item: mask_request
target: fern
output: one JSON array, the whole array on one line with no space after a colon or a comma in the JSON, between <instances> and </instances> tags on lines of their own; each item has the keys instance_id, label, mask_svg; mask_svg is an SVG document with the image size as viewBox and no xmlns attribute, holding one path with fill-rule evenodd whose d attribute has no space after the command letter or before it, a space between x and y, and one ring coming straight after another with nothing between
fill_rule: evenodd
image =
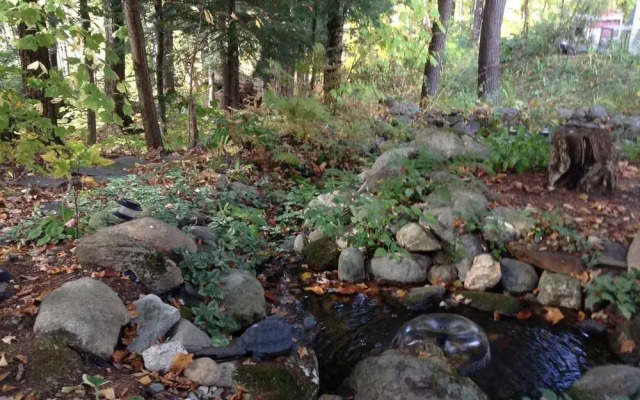
<instances>
[{"instance_id":1,"label":"fern","mask_svg":"<svg viewBox=\"0 0 640 400\"><path fill-rule=\"evenodd\" d=\"M300 165L302 163L301 161L296 154L291 153L287 152L280 152L275 155L274 160L278 162L279 163L287 165L292 167L296 167Z\"/></svg>"}]
</instances>

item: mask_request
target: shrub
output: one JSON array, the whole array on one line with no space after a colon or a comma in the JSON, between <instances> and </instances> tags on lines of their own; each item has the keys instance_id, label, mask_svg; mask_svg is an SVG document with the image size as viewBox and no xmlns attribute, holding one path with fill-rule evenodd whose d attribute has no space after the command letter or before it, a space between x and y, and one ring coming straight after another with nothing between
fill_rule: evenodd
<instances>
[{"instance_id":1,"label":"shrub","mask_svg":"<svg viewBox=\"0 0 640 400\"><path fill-rule=\"evenodd\" d=\"M512 171L519 173L530 170L544 171L547 167L549 159L550 151L549 145L546 138L540 135L530 134L521 130L515 135L511 135L504 129L498 132L489 134L484 141L491 151L491 155L487 161L487 166L492 170L505 172Z\"/></svg>"},{"instance_id":2,"label":"shrub","mask_svg":"<svg viewBox=\"0 0 640 400\"><path fill-rule=\"evenodd\" d=\"M598 303L603 302L614 304L623 316L629 320L636 311L636 306L640 301L640 271L634 270L630 270L626 274L615 277L609 274L604 274L597 277L586 287L587 295L586 302L587 306L592 306Z\"/></svg>"}]
</instances>

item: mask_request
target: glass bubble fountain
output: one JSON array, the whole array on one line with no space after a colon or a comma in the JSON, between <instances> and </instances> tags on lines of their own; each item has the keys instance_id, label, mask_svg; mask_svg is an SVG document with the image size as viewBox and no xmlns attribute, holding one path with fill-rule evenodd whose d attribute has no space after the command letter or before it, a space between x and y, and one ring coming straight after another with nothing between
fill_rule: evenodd
<instances>
[{"instance_id":1,"label":"glass bubble fountain","mask_svg":"<svg viewBox=\"0 0 640 400\"><path fill-rule=\"evenodd\" d=\"M422 353L434 356L435 347L439 348L450 363L462 374L470 374L487 366L490 360L490 346L485 332L474 322L462 316L454 314L436 313L419 316L411 320L402 326L393 339L392 346L397 349L410 352L415 355Z\"/></svg>"}]
</instances>

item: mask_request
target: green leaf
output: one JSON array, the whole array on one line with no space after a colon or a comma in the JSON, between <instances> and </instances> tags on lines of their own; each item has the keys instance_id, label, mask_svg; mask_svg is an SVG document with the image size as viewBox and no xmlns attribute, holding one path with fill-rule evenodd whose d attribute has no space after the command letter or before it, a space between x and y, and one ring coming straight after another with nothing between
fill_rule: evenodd
<instances>
[{"instance_id":1,"label":"green leaf","mask_svg":"<svg viewBox=\"0 0 640 400\"><path fill-rule=\"evenodd\" d=\"M376 249L374 253L374 257L383 257L387 255L388 254L387 250L381 247L380 247Z\"/></svg>"},{"instance_id":2,"label":"green leaf","mask_svg":"<svg viewBox=\"0 0 640 400\"><path fill-rule=\"evenodd\" d=\"M19 12L19 16L20 20L24 23L30 28L34 27L41 19L41 15L40 11L37 7L36 3L21 3L19 7L18 6ZM35 6L30 6L33 4Z\"/></svg>"},{"instance_id":3,"label":"green leaf","mask_svg":"<svg viewBox=\"0 0 640 400\"><path fill-rule=\"evenodd\" d=\"M101 377L96 375L95 376L84 374L82 376L82 382L86 384L95 388L99 388L100 387L110 382Z\"/></svg>"}]
</instances>

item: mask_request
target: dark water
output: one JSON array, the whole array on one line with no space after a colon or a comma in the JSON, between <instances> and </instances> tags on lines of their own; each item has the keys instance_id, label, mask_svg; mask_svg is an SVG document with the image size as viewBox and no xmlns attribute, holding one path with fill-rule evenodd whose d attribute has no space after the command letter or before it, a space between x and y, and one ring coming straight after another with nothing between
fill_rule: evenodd
<instances>
[{"instance_id":1,"label":"dark water","mask_svg":"<svg viewBox=\"0 0 640 400\"><path fill-rule=\"evenodd\" d=\"M519 399L525 396L539 398L538 388L547 388L558 392L566 389L581 376L582 372L594 366L616 361L603 337L595 337L581 331L568 321L552 327L537 316L525 321L504 317L494 322L492 315L466 307L447 310L462 315L472 320L485 330L490 341L492 358L489 367L470 376L492 399ZM377 354L389 348L396 332L404 323L420 314L409 312L391 299L371 298L361 295L348 297L327 295L320 296L299 293L299 311L313 315L322 327L314 346L320 363L321 392L336 392L344 378L348 376L358 361L367 356Z\"/></svg>"}]
</instances>

